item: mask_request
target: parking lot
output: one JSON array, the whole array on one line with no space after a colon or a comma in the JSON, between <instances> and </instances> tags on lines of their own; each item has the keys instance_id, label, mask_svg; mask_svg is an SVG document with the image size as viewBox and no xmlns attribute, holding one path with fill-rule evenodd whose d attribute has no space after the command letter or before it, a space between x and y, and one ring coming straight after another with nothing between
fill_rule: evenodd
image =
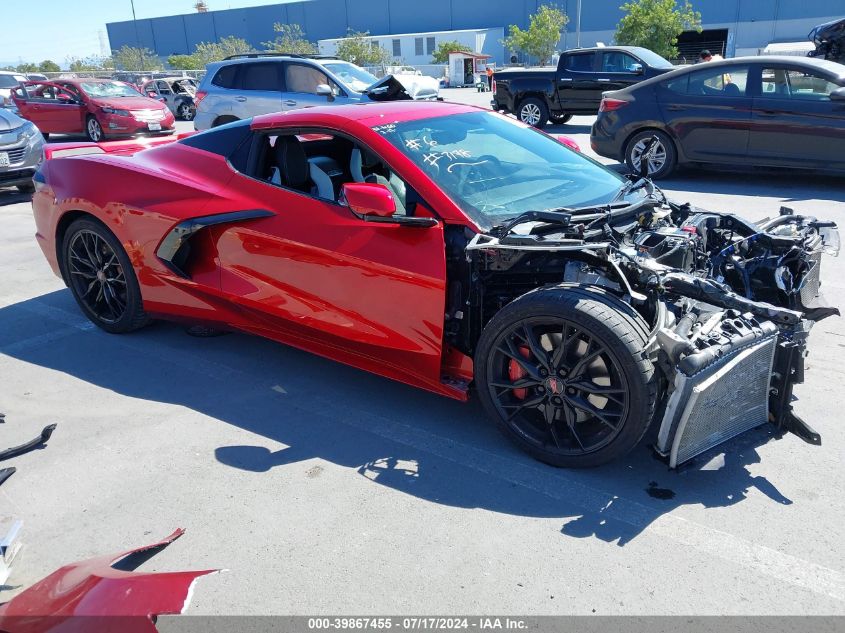
<instances>
[{"instance_id":1,"label":"parking lot","mask_svg":"<svg viewBox=\"0 0 845 633\"><path fill-rule=\"evenodd\" d=\"M841 546L845 472L842 468L843 444L845 320L833 317L818 324L812 333L806 383L797 387L796 411L823 435L821 448L761 428L723 446L723 450L679 472L670 471L643 444L622 461L591 471L558 470L533 461L502 438L475 401L462 404L258 338L240 334L198 339L176 324L158 323L126 337L106 335L86 320L37 247L28 197L10 189L0 189L0 389L0 446L26 442L52 421L59 425L48 446L13 460L18 472L0 488L0 520L14 516L24 520L23 548L7 585L0 588L0 603L67 562L154 541L183 526L187 535L142 567L155 571L221 568L229 571L199 581L188 614L376 614L389 613L654 614L845 614L845 550ZM782 172L749 173L683 170L660 184L674 199L756 220L777 213L781 205L845 225L845 180ZM831 305L845 306L845 264L828 256L822 267L823 292ZM590 117L579 117L547 131L571 136L588 155ZM444 89L442 96L486 106L490 94Z\"/></svg>"}]
</instances>

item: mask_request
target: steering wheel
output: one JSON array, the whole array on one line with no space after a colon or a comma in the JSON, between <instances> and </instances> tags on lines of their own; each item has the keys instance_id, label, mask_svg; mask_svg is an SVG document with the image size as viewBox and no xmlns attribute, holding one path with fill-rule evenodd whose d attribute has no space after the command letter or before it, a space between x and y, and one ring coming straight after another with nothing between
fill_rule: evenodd
<instances>
[{"instance_id":1,"label":"steering wheel","mask_svg":"<svg viewBox=\"0 0 845 633\"><path fill-rule=\"evenodd\" d=\"M456 185L458 192L462 195L466 195L473 192L466 191L466 186L494 179L498 179L498 176L490 177L479 169L480 165L485 164L491 165L496 172L501 168L501 162L495 156L489 155L483 155L476 158L450 163L446 169L447 173L455 175L457 180Z\"/></svg>"}]
</instances>

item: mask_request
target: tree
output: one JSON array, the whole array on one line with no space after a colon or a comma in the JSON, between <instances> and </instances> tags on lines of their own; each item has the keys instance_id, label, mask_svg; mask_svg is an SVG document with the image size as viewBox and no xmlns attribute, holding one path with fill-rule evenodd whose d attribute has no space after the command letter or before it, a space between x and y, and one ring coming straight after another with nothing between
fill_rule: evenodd
<instances>
[{"instance_id":1,"label":"tree","mask_svg":"<svg viewBox=\"0 0 845 633\"><path fill-rule=\"evenodd\" d=\"M38 69L41 73L50 72L60 72L61 70L60 66L56 63L51 60L44 60L39 64Z\"/></svg>"},{"instance_id":2,"label":"tree","mask_svg":"<svg viewBox=\"0 0 845 633\"><path fill-rule=\"evenodd\" d=\"M299 24L284 24L276 22L273 26L274 31L279 34L274 40L261 43L268 51L309 55L317 53L316 46L306 39L305 34Z\"/></svg>"},{"instance_id":3,"label":"tree","mask_svg":"<svg viewBox=\"0 0 845 633\"><path fill-rule=\"evenodd\" d=\"M376 42L368 39L369 31L360 32L349 29L346 37L338 42L336 53L337 57L360 66L374 66L387 64L391 59L390 53Z\"/></svg>"},{"instance_id":4,"label":"tree","mask_svg":"<svg viewBox=\"0 0 845 633\"><path fill-rule=\"evenodd\" d=\"M114 51L112 56L117 67L123 70L136 71L151 71L161 69L161 61L151 49L132 47L125 45L116 51Z\"/></svg>"},{"instance_id":5,"label":"tree","mask_svg":"<svg viewBox=\"0 0 845 633\"><path fill-rule=\"evenodd\" d=\"M233 36L228 36L220 39L216 42L211 43L207 42L203 42L197 45L192 55L201 70L208 64L216 61L220 61L232 55L243 54L251 51L251 47L246 40Z\"/></svg>"},{"instance_id":6,"label":"tree","mask_svg":"<svg viewBox=\"0 0 845 633\"><path fill-rule=\"evenodd\" d=\"M522 51L531 56L538 58L541 65L545 65L554 53L562 32L569 20L568 16L562 11L553 5L541 5L536 12L530 16L528 29L522 30L516 25L509 26L509 34L501 43L511 51Z\"/></svg>"},{"instance_id":7,"label":"tree","mask_svg":"<svg viewBox=\"0 0 845 633\"><path fill-rule=\"evenodd\" d=\"M617 44L641 46L647 48L669 60L678 56L677 41L678 37L684 30L694 30L701 32L701 13L694 10L689 0L685 0L680 7L675 0L631 0L620 7L626 14L617 25L615 40Z\"/></svg>"},{"instance_id":8,"label":"tree","mask_svg":"<svg viewBox=\"0 0 845 633\"><path fill-rule=\"evenodd\" d=\"M441 64L448 63L448 56L450 52L472 52L472 48L455 40L449 41L440 42L433 53L431 63L434 64Z\"/></svg>"},{"instance_id":9,"label":"tree","mask_svg":"<svg viewBox=\"0 0 845 633\"><path fill-rule=\"evenodd\" d=\"M16 68L16 71L20 73L29 73L38 71L38 67L36 64L29 62L20 62Z\"/></svg>"},{"instance_id":10,"label":"tree","mask_svg":"<svg viewBox=\"0 0 845 633\"><path fill-rule=\"evenodd\" d=\"M201 70L203 67L194 55L178 54L168 56L167 63L172 69L185 70Z\"/></svg>"},{"instance_id":11,"label":"tree","mask_svg":"<svg viewBox=\"0 0 845 633\"><path fill-rule=\"evenodd\" d=\"M91 56L92 57L82 58L70 57L66 58L66 62L71 72L79 72L96 71L109 69L113 69L114 65L111 57L102 58Z\"/></svg>"}]
</instances>

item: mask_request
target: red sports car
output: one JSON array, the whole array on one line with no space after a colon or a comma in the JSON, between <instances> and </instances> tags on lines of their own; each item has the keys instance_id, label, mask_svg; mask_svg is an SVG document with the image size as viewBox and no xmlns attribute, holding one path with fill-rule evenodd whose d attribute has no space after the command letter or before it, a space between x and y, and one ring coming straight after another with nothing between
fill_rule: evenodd
<instances>
[{"instance_id":1,"label":"red sports car","mask_svg":"<svg viewBox=\"0 0 845 633\"><path fill-rule=\"evenodd\" d=\"M769 421L816 444L820 436L791 411L792 385L802 379L803 352L811 323L838 311L818 303L820 255L839 246L834 224L788 212L759 224L669 201L647 178L620 176L547 135L500 114L459 104L405 102L300 109L265 115L143 149L140 144L52 145L35 178L34 208L38 240L54 271L64 279L86 316L107 332L128 333L159 317L254 333L463 401L473 386L491 417L513 441L539 459L560 466L594 466L626 454L655 424L656 449L674 466L739 433Z\"/></svg>"},{"instance_id":2,"label":"red sports car","mask_svg":"<svg viewBox=\"0 0 845 633\"><path fill-rule=\"evenodd\" d=\"M26 82L12 92L12 97L22 117L34 122L46 139L52 133L70 134L83 133L94 143L110 138L144 135L170 134L174 131L175 119L166 104L143 95L135 88L123 82L99 79L66 80Z\"/></svg>"}]
</instances>

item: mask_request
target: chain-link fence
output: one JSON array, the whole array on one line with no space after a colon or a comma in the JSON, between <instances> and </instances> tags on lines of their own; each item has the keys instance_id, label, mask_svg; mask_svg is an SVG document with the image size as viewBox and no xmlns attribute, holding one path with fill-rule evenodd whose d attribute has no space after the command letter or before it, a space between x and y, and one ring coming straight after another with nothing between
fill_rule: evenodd
<instances>
[{"instance_id":1,"label":"chain-link fence","mask_svg":"<svg viewBox=\"0 0 845 633\"><path fill-rule=\"evenodd\" d=\"M389 74L397 74L403 72L413 74L420 74L438 79L444 78L446 71L446 64L425 64L427 65L383 66L364 66L364 69L379 78Z\"/></svg>"},{"instance_id":2,"label":"chain-link fence","mask_svg":"<svg viewBox=\"0 0 845 633\"><path fill-rule=\"evenodd\" d=\"M88 78L111 79L136 83L142 79L145 80L169 77L182 77L200 79L204 76L206 71L202 70L179 70L157 71L107 70L79 71L71 71L36 73L45 76L49 79L81 79Z\"/></svg>"}]
</instances>

